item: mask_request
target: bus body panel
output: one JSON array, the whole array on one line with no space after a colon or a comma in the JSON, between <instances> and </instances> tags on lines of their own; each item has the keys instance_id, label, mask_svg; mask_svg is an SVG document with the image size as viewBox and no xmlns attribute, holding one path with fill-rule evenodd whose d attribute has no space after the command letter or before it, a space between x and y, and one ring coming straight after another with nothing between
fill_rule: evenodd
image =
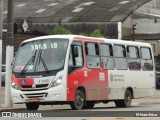
<instances>
[{"instance_id":1,"label":"bus body panel","mask_svg":"<svg viewBox=\"0 0 160 120\"><path fill-rule=\"evenodd\" d=\"M61 101L66 101L66 86L62 85L59 85L59 86L45 90L41 91L22 91L16 90L13 88L11 88L11 91L13 103L21 103L36 102L46 102ZM37 95L41 97L38 97L38 99L34 99L37 98Z\"/></svg>"},{"instance_id":2,"label":"bus body panel","mask_svg":"<svg viewBox=\"0 0 160 120\"><path fill-rule=\"evenodd\" d=\"M69 88L67 100L69 101L73 101L74 99L75 91L76 91L78 87L83 87L85 88L86 96L86 100L107 100L108 98L108 70L85 69L86 68L82 69L81 69L73 71L68 77L68 88Z\"/></svg>"},{"instance_id":3,"label":"bus body panel","mask_svg":"<svg viewBox=\"0 0 160 120\"><path fill-rule=\"evenodd\" d=\"M109 70L109 88L110 90L109 95L109 99L123 99L124 97L125 90L128 88L131 88L133 91L133 97L136 98L151 96L153 96L155 91L154 73L153 71L145 71L145 72L140 70L140 71L121 70L120 70Z\"/></svg>"},{"instance_id":4,"label":"bus body panel","mask_svg":"<svg viewBox=\"0 0 160 120\"><path fill-rule=\"evenodd\" d=\"M65 74L65 70L58 72L56 76L51 76L45 77L35 78L31 76L28 78L15 78L14 74L13 76L12 74L11 80L15 82L19 87L22 90L15 90L15 89L11 87L11 91L12 95L13 103L25 103L34 101L34 98L38 98L36 97L40 98L35 100L37 102L45 102L62 101L66 101L67 95L66 81ZM50 88L51 83L56 80L63 75L62 82L62 84L54 87ZM38 86L42 86L46 84L46 79L47 81L48 86L43 88L42 90L38 90L37 87ZM22 88L23 86L27 87L28 86L32 86L29 88ZM36 89L33 88L33 86L36 86Z\"/></svg>"}]
</instances>

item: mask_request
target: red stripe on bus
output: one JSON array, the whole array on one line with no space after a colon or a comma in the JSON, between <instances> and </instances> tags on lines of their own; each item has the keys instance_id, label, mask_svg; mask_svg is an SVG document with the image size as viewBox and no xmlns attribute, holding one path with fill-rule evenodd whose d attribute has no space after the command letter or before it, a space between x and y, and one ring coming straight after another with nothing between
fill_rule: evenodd
<instances>
[{"instance_id":1,"label":"red stripe on bus","mask_svg":"<svg viewBox=\"0 0 160 120\"><path fill-rule=\"evenodd\" d=\"M104 40L100 38L93 38L81 37L74 37L75 40L79 40L88 41L100 42L104 42Z\"/></svg>"}]
</instances>

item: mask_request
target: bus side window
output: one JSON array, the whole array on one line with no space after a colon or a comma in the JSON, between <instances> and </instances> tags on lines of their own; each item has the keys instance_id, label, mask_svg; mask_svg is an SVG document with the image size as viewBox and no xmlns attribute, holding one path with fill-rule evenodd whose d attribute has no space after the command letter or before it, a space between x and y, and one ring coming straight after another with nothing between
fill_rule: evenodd
<instances>
[{"instance_id":1,"label":"bus side window","mask_svg":"<svg viewBox=\"0 0 160 120\"><path fill-rule=\"evenodd\" d=\"M141 62L142 70L147 71L152 71L153 69L153 62L150 48L145 47L141 47L140 52L141 50Z\"/></svg>"},{"instance_id":2,"label":"bus side window","mask_svg":"<svg viewBox=\"0 0 160 120\"><path fill-rule=\"evenodd\" d=\"M130 70L140 70L141 68L139 55L139 51L138 47L133 46L129 46L127 47L128 61L128 65Z\"/></svg>"},{"instance_id":3,"label":"bus side window","mask_svg":"<svg viewBox=\"0 0 160 120\"><path fill-rule=\"evenodd\" d=\"M81 67L83 64L83 60L82 51L82 47L80 46L75 46L75 48L77 48L77 52L77 56L75 56L75 60L76 66L77 66ZM76 49L75 49L75 50L76 50Z\"/></svg>"},{"instance_id":4,"label":"bus side window","mask_svg":"<svg viewBox=\"0 0 160 120\"><path fill-rule=\"evenodd\" d=\"M99 52L98 44L97 43L87 42L86 44L85 42L86 56L87 60L87 64L88 68L100 68L100 65Z\"/></svg>"},{"instance_id":5,"label":"bus side window","mask_svg":"<svg viewBox=\"0 0 160 120\"><path fill-rule=\"evenodd\" d=\"M82 66L83 62L82 49L82 47L80 46L71 46L71 48L69 58L69 66L77 66L78 67Z\"/></svg>"},{"instance_id":6,"label":"bus side window","mask_svg":"<svg viewBox=\"0 0 160 120\"><path fill-rule=\"evenodd\" d=\"M71 45L69 57L69 61L68 66L69 64L68 73L70 73L76 69L81 68L83 65L83 56L82 47L83 46L79 45L73 44L75 45Z\"/></svg>"},{"instance_id":7,"label":"bus side window","mask_svg":"<svg viewBox=\"0 0 160 120\"><path fill-rule=\"evenodd\" d=\"M113 52L112 45L106 44L100 44L99 46L100 50L101 66L103 69L109 69L113 70L115 67L114 59L113 56Z\"/></svg>"},{"instance_id":8,"label":"bus side window","mask_svg":"<svg viewBox=\"0 0 160 120\"><path fill-rule=\"evenodd\" d=\"M121 45L114 45L113 49L114 47L114 57L115 61L116 69L121 70L127 70L128 68L126 56L125 46Z\"/></svg>"}]
</instances>

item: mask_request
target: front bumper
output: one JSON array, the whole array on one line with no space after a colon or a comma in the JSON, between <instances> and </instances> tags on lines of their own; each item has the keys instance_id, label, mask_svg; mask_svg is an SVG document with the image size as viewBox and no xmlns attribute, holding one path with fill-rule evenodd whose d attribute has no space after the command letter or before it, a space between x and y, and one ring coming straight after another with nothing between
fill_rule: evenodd
<instances>
[{"instance_id":1,"label":"front bumper","mask_svg":"<svg viewBox=\"0 0 160 120\"><path fill-rule=\"evenodd\" d=\"M62 84L57 86L56 86L52 88L46 89L48 90L32 91L23 91L17 90L13 88L11 88L11 91L13 103L17 104L21 103L36 102L47 102L62 101L66 101L67 99L67 91L66 87Z\"/></svg>"}]
</instances>

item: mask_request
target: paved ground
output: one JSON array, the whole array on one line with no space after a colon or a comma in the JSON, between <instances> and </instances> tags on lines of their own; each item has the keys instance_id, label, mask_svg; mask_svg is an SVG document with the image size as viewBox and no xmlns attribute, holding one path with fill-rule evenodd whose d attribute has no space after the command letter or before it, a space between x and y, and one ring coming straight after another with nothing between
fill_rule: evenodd
<instances>
[{"instance_id":1,"label":"paved ground","mask_svg":"<svg viewBox=\"0 0 160 120\"><path fill-rule=\"evenodd\" d=\"M132 102L133 107L134 106L136 105L140 105L155 104L160 104L160 90L157 90L154 96L145 98L138 99L134 99ZM12 108L6 108L4 104L4 96L5 96L3 92L2 92L1 96L2 98L0 102L1 103L0 110L1 111L8 109L26 109L25 105L23 104L14 104ZM70 109L70 106L68 105L51 105L43 106L41 105L39 109L39 110L43 110L58 109ZM96 104L95 107L111 107L115 106L114 102L111 102L107 104Z\"/></svg>"},{"instance_id":2,"label":"paved ground","mask_svg":"<svg viewBox=\"0 0 160 120\"><path fill-rule=\"evenodd\" d=\"M65 117L65 120L136 120L160 120L160 118L158 117ZM146 106L150 105L156 106L160 105L160 90L157 90L155 95L151 97L144 98L138 99L134 99L132 103L133 106ZM1 103L0 112L6 111L12 111L16 112L15 110L17 110L17 112L21 112L25 111L26 109L25 105L21 104L22 105L13 105L13 107L11 108L7 108L4 106L4 94L1 95L1 96L3 99L1 99ZM43 113L44 112L51 113L56 112L57 109L70 109L70 106L68 105L54 105L52 106L40 106L39 110ZM64 117L46 117L48 118L42 117L44 118L30 118L28 119L32 120L37 120L35 119L42 120L64 120ZM111 108L114 106L115 106L113 102L111 102L107 104L96 104L95 108L96 106L97 108L95 110L98 111L97 107L102 107ZM3 118L3 120L21 120L22 118L7 118ZM23 118L23 119L24 120L29 118L27 118ZM101 109L102 108L98 109L101 110L101 112L103 108ZM108 111L111 109L106 110ZM149 110L148 108L146 111ZM160 109L159 107L158 109ZM121 112L120 110L119 112ZM94 111L94 108L93 110ZM0 119L1 120L1 117Z\"/></svg>"}]
</instances>

